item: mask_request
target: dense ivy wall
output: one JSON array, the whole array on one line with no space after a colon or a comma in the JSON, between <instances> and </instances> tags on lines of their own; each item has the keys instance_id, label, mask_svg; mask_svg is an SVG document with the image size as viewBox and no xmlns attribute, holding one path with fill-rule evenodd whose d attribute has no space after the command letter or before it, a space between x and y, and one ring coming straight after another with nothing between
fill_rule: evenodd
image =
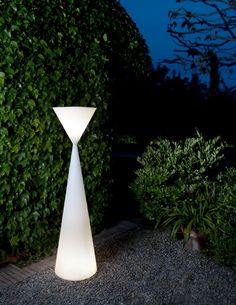
<instances>
[{"instance_id":1,"label":"dense ivy wall","mask_svg":"<svg viewBox=\"0 0 236 305\"><path fill-rule=\"evenodd\" d=\"M108 89L112 76L114 81L117 72L115 58L119 58L124 70L131 70L136 74L144 74L150 61L145 43L133 23L116 0L97 1L93 0L68 1L54 0L0 0L0 174L0 249L22 252L38 251L52 242L54 236L57 241L67 178L71 144L52 110L53 106L96 106L97 110L80 144L80 152L92 226L97 231L104 217L104 211L109 202L109 186L112 180L110 176L110 148L111 126L109 121L110 93Z\"/></svg>"}]
</instances>

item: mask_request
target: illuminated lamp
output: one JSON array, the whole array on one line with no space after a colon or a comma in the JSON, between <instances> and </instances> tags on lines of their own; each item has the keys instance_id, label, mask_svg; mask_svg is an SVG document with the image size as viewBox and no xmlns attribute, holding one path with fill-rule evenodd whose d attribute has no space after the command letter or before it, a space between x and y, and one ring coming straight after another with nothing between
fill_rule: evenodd
<instances>
[{"instance_id":1,"label":"illuminated lamp","mask_svg":"<svg viewBox=\"0 0 236 305\"><path fill-rule=\"evenodd\" d=\"M82 174L78 149L77 144L91 119L96 109L92 107L54 107L53 109L71 141L73 145L72 150L67 185L60 233L55 268L55 272L57 276L65 280L76 281L87 279L96 273L97 267L91 230L88 210Z\"/></svg>"}]
</instances>

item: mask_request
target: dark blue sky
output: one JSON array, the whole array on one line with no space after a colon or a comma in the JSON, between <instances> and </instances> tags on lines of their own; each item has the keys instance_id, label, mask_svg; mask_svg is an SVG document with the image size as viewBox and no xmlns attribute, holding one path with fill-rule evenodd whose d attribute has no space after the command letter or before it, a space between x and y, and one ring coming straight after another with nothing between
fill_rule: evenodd
<instances>
[{"instance_id":1,"label":"dark blue sky","mask_svg":"<svg viewBox=\"0 0 236 305\"><path fill-rule=\"evenodd\" d=\"M190 1L181 3L176 3L176 0L120 0L121 5L123 6L136 24L139 29L149 48L150 54L152 58L154 66L156 67L156 64L164 59L169 59L174 57L173 51L176 46L175 42L171 39L169 34L167 32L167 27L170 20L168 16L168 10L174 10L183 6L191 11L206 12L206 6L198 3L194 3ZM171 65L169 69L175 69L177 72L180 71L182 76L186 75L180 65ZM224 74L225 81L231 86L232 81L229 81L228 74ZM208 77L204 77L201 81L208 82ZM234 79L233 83L236 81Z\"/></svg>"},{"instance_id":2,"label":"dark blue sky","mask_svg":"<svg viewBox=\"0 0 236 305\"><path fill-rule=\"evenodd\" d=\"M153 60L155 66L157 62L173 55L173 49L175 45L166 31L169 20L168 15L168 11L176 8L181 5L177 5L175 0L120 0L121 5L123 6L136 24L145 40L149 48L150 54Z\"/></svg>"}]
</instances>

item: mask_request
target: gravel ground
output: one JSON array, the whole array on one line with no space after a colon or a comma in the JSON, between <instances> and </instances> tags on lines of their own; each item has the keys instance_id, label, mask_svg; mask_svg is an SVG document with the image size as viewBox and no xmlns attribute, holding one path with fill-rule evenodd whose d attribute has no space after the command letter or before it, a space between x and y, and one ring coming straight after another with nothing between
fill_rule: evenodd
<instances>
[{"instance_id":1,"label":"gravel ground","mask_svg":"<svg viewBox=\"0 0 236 305\"><path fill-rule=\"evenodd\" d=\"M0 305L45 305L49 304L58 305L163 305L171 304L188 305L236 305L236 276L232 270L220 267L200 253L184 250L182 241L174 241L170 240L168 231L153 231L141 228L137 226L125 233L105 235L95 238L95 246L98 268L98 272L88 280L77 282L71 282L60 279L55 274L53 268L35 275L17 284L8 287L0 291Z\"/></svg>"}]
</instances>

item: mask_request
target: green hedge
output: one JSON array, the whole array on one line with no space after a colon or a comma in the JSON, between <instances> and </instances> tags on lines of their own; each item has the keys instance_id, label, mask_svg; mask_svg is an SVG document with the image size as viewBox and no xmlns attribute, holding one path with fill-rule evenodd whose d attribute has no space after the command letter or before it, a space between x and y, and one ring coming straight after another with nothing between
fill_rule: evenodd
<instances>
[{"instance_id":1,"label":"green hedge","mask_svg":"<svg viewBox=\"0 0 236 305\"><path fill-rule=\"evenodd\" d=\"M80 154L93 230L97 231L101 226L106 208L110 201L110 149L111 127L109 123L109 76L116 74L112 55L115 51L119 56L124 69L129 69L141 74L145 72L147 49L135 26L117 1L105 1L15 0L0 2L0 159L0 249L16 252L37 252L53 244L57 240L61 217L67 178L71 144L52 110L53 106L96 106L97 110L80 144ZM126 34L124 28L120 29L121 24L126 25Z\"/></svg>"}]
</instances>

